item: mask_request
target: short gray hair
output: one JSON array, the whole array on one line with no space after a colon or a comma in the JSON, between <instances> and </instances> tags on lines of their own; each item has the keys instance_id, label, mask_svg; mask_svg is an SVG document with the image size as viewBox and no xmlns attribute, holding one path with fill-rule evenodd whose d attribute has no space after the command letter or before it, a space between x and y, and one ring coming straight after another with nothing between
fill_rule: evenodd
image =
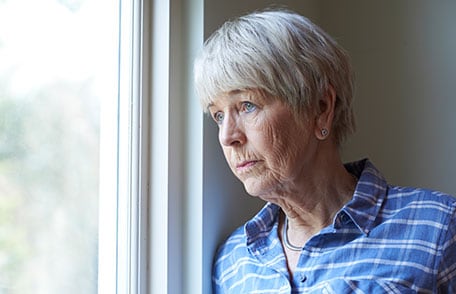
<instances>
[{"instance_id":1,"label":"short gray hair","mask_svg":"<svg viewBox=\"0 0 456 294\"><path fill-rule=\"evenodd\" d=\"M326 95L330 86L335 90L337 98L335 108L335 113L332 127L337 144L341 143L345 138L356 130L352 106L354 82L353 74L348 55L345 51L334 39L308 19L292 11L280 10L266 10L249 14L226 22L206 40L202 51L195 61L194 68L195 87L204 109L220 94L236 90L250 90L258 89L269 95L285 101L298 113L303 109L317 111L319 98Z\"/></svg>"}]
</instances>

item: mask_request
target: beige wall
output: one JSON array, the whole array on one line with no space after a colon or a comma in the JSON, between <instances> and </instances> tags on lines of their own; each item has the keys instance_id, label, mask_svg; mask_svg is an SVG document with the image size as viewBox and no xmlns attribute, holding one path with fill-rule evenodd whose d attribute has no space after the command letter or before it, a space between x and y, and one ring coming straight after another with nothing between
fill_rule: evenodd
<instances>
[{"instance_id":1,"label":"beige wall","mask_svg":"<svg viewBox=\"0 0 456 294\"><path fill-rule=\"evenodd\" d=\"M357 76L356 110L358 123L358 131L345 148L344 157L349 160L367 156L379 166L389 180L396 184L428 187L456 194L454 175L456 171L456 156L452 155L456 147L455 129L456 119L454 112L456 105L456 19L454 15L456 8L456 1L398 1L390 0L365 3L361 1L337 2L324 1L322 7L327 13L322 14L321 22L330 33L338 38L351 55Z\"/></svg>"},{"instance_id":2,"label":"beige wall","mask_svg":"<svg viewBox=\"0 0 456 294\"><path fill-rule=\"evenodd\" d=\"M452 176L456 174L455 137L456 117L453 113L456 108L456 20L454 16L456 1L396 0L380 1L314 1L275 1L281 5L295 10L309 17L332 35L349 51L357 76L355 105L358 127L356 135L347 142L343 152L344 160L354 160L364 157L370 157L392 183L396 184L429 187L456 194L456 181ZM262 203L246 195L240 183L231 175L218 146L216 126L206 118L204 129L204 229L205 235L204 246L205 286L209 285L210 266L216 245L233 230L256 212ZM226 19L256 9L268 6L272 1L252 1L238 0L224 1L206 0L204 6L205 35L207 36Z\"/></svg>"}]
</instances>

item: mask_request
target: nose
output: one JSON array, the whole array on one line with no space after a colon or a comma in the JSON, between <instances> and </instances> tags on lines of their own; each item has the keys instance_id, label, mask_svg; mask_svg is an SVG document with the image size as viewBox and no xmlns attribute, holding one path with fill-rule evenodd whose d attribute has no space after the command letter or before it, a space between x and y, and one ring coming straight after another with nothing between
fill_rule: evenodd
<instances>
[{"instance_id":1,"label":"nose","mask_svg":"<svg viewBox=\"0 0 456 294\"><path fill-rule=\"evenodd\" d=\"M234 147L235 146L243 145L246 141L246 137L242 127L239 120L235 117L229 114L225 114L225 118L220 126L219 133L219 140L221 145L226 147L230 146Z\"/></svg>"}]
</instances>

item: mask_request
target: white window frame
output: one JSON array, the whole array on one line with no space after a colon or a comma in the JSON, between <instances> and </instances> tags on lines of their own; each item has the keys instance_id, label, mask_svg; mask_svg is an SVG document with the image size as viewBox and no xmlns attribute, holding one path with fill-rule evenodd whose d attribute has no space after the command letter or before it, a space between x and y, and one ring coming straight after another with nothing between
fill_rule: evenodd
<instances>
[{"instance_id":1,"label":"white window frame","mask_svg":"<svg viewBox=\"0 0 456 294\"><path fill-rule=\"evenodd\" d=\"M108 106L102 124L101 165L100 208L99 293L210 293L210 284L203 285L202 190L202 147L203 117L192 87L192 62L203 41L203 0L128 0L120 1L119 98L116 106ZM118 126L117 131L108 128L117 120ZM111 160L117 156L117 163Z\"/></svg>"}]
</instances>

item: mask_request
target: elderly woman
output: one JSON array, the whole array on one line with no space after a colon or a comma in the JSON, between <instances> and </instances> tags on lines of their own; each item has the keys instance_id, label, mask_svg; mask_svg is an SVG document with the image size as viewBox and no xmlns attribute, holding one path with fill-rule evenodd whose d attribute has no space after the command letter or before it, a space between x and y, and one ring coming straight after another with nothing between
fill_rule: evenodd
<instances>
[{"instance_id":1,"label":"elderly woman","mask_svg":"<svg viewBox=\"0 0 456 294\"><path fill-rule=\"evenodd\" d=\"M196 87L204 108L208 111L219 128L219 141L232 172L241 180L249 194L268 202L256 216L234 232L219 249L214 265L213 284L215 293L417 293L456 293L456 202L453 197L429 190L390 186L369 159L343 165L339 152L342 141L354 131L353 100L353 77L347 54L328 34L304 17L293 12L280 10L253 13L227 22L208 39L201 54L194 63Z\"/></svg>"}]
</instances>

